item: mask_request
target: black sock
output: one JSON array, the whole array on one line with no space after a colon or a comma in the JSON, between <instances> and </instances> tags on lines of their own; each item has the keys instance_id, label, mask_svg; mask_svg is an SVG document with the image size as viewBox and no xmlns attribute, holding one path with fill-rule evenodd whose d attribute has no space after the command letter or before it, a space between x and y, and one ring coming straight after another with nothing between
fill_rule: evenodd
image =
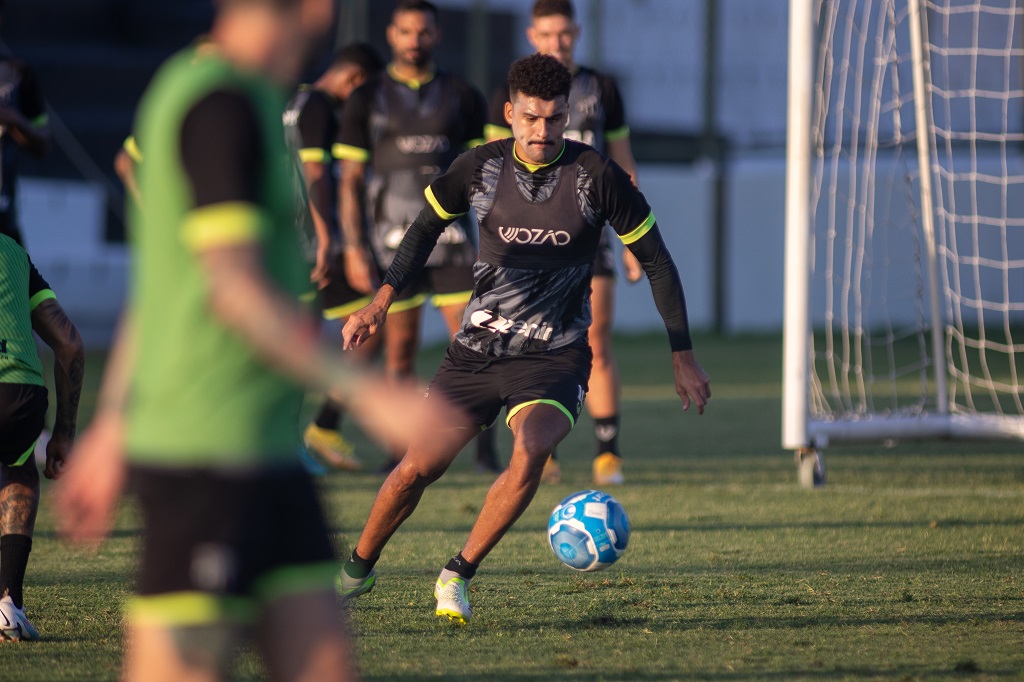
<instances>
[{"instance_id":1,"label":"black sock","mask_svg":"<svg viewBox=\"0 0 1024 682\"><path fill-rule=\"evenodd\" d=\"M467 580L473 579L480 564L474 564L465 559L460 552L449 561L445 569L456 573Z\"/></svg>"},{"instance_id":2,"label":"black sock","mask_svg":"<svg viewBox=\"0 0 1024 682\"><path fill-rule=\"evenodd\" d=\"M595 419L594 433L597 440L597 455L609 452L617 456L621 456L618 449L619 417L617 414L606 418Z\"/></svg>"},{"instance_id":3,"label":"black sock","mask_svg":"<svg viewBox=\"0 0 1024 682\"><path fill-rule=\"evenodd\" d=\"M365 559L359 556L354 549L350 558L342 567L346 574L353 578L361 579L366 577L370 573L379 557L371 559Z\"/></svg>"},{"instance_id":4,"label":"black sock","mask_svg":"<svg viewBox=\"0 0 1024 682\"><path fill-rule=\"evenodd\" d=\"M326 398L314 422L317 426L324 429L333 430L339 430L342 413L338 404Z\"/></svg>"},{"instance_id":5,"label":"black sock","mask_svg":"<svg viewBox=\"0 0 1024 682\"><path fill-rule=\"evenodd\" d=\"M23 600L23 582L32 545L32 538L26 535L18 534L10 534L0 537L0 598L6 592L11 598L17 608L22 608Z\"/></svg>"}]
</instances>

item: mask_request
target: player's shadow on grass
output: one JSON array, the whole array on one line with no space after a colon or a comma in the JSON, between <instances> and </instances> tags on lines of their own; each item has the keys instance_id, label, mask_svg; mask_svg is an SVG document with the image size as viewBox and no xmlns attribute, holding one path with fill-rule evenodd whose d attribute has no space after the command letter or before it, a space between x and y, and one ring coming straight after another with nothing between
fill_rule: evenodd
<instances>
[{"instance_id":1,"label":"player's shadow on grass","mask_svg":"<svg viewBox=\"0 0 1024 682\"><path fill-rule=\"evenodd\" d=\"M949 528L969 528L989 526L1024 526L1024 517L1010 517L1012 518L976 520L949 518L919 519L892 521L847 520L841 521L782 521L774 523L704 523L697 521L690 523L635 523L635 529L644 532L697 532L701 533L724 532L749 532L791 530L832 530L909 529L929 528L939 531Z\"/></svg>"}]
</instances>

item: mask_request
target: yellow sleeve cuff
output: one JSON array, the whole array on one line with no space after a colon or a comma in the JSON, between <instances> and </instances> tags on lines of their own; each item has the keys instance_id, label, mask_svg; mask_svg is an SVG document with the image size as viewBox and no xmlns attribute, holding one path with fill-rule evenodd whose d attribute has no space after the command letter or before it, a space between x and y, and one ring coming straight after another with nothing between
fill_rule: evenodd
<instances>
[{"instance_id":1,"label":"yellow sleeve cuff","mask_svg":"<svg viewBox=\"0 0 1024 682\"><path fill-rule=\"evenodd\" d=\"M449 213L441 206L434 195L430 186L428 186L424 191L425 196L429 205L433 208L437 215L443 219L451 221L465 214L466 213Z\"/></svg>"},{"instance_id":2,"label":"yellow sleeve cuff","mask_svg":"<svg viewBox=\"0 0 1024 682\"><path fill-rule=\"evenodd\" d=\"M326 164L331 161L331 154L326 150L322 148L304 148L299 150L299 157L301 162L306 163L317 163Z\"/></svg>"},{"instance_id":3,"label":"yellow sleeve cuff","mask_svg":"<svg viewBox=\"0 0 1024 682\"><path fill-rule=\"evenodd\" d=\"M255 205L243 202L225 202L196 209L188 214L182 226L182 241L193 251L253 242L261 240L266 231L266 217Z\"/></svg>"},{"instance_id":4,"label":"yellow sleeve cuff","mask_svg":"<svg viewBox=\"0 0 1024 682\"><path fill-rule=\"evenodd\" d=\"M52 299L56 301L56 294L50 289L42 289L34 294L29 300L30 311L35 309L40 304L44 301Z\"/></svg>"},{"instance_id":5,"label":"yellow sleeve cuff","mask_svg":"<svg viewBox=\"0 0 1024 682\"><path fill-rule=\"evenodd\" d=\"M369 150L339 143L332 145L332 155L337 159L342 160L346 160L365 163L369 160L370 154Z\"/></svg>"},{"instance_id":6,"label":"yellow sleeve cuff","mask_svg":"<svg viewBox=\"0 0 1024 682\"><path fill-rule=\"evenodd\" d=\"M650 231L656 223L656 219L652 211L646 219L636 228L630 232L624 235L620 235L620 240L627 245L636 242Z\"/></svg>"},{"instance_id":7,"label":"yellow sleeve cuff","mask_svg":"<svg viewBox=\"0 0 1024 682\"><path fill-rule=\"evenodd\" d=\"M624 126L617 129L604 132L606 141L615 141L627 138L630 134L630 129L628 126Z\"/></svg>"},{"instance_id":8,"label":"yellow sleeve cuff","mask_svg":"<svg viewBox=\"0 0 1024 682\"><path fill-rule=\"evenodd\" d=\"M143 160L143 155L135 137L132 135L126 138L123 144L123 149L135 163L141 163Z\"/></svg>"},{"instance_id":9,"label":"yellow sleeve cuff","mask_svg":"<svg viewBox=\"0 0 1024 682\"><path fill-rule=\"evenodd\" d=\"M510 128L492 124L486 124L484 130L485 137L489 140L493 140L504 139L512 136L512 132Z\"/></svg>"}]
</instances>

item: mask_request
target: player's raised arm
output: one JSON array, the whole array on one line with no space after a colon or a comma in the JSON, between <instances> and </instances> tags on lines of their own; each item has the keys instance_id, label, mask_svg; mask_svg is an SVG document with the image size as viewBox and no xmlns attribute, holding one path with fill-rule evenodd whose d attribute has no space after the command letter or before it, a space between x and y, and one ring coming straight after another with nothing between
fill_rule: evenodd
<instances>
[{"instance_id":1,"label":"player's raised arm","mask_svg":"<svg viewBox=\"0 0 1024 682\"><path fill-rule=\"evenodd\" d=\"M335 157L341 160L341 177L338 198L339 205L338 209L345 250L344 254L346 273L351 287L361 293L369 293L377 287L379 282L377 268L371 252L366 231L366 180L370 154L371 140L369 132L370 104L367 100L370 90L364 85L354 91L345 106L341 137L332 150Z\"/></svg>"}]
</instances>

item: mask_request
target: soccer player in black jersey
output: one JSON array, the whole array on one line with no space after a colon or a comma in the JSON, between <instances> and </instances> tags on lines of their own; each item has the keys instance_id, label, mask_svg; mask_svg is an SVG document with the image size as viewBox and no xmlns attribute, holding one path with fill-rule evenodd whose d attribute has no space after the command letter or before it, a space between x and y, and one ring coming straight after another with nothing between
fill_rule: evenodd
<instances>
[{"instance_id":1,"label":"soccer player in black jersey","mask_svg":"<svg viewBox=\"0 0 1024 682\"><path fill-rule=\"evenodd\" d=\"M346 347L357 346L382 326L398 291L422 269L437 239L452 220L474 208L480 221L480 254L474 268L475 287L461 327L431 383L427 400L444 395L466 410L479 429L491 425L505 406L506 422L513 432L514 446L508 469L492 484L464 548L445 566L435 584L436 614L464 624L471 616L467 587L478 566L529 505L539 485L544 465L553 448L568 434L582 411L591 369L589 286L601 232L607 222L642 264L669 335L675 386L684 410L694 404L701 414L710 397L710 381L692 352L682 285L649 205L623 169L587 145L565 139L571 74L556 58L538 54L515 61L509 72L510 100L504 111L514 137L485 144L461 155L446 173L431 183L425 193L428 202L410 228L372 304L351 316L343 331ZM439 443L440 436L458 431L458 426L440 422L417 438L379 491L355 550L339 574L339 592L348 598L370 591L376 579L373 567L390 537L414 510L426 487L443 474L459 452L459 442ZM463 444L473 437L475 428L461 432Z\"/></svg>"},{"instance_id":2,"label":"soccer player in black jersey","mask_svg":"<svg viewBox=\"0 0 1024 682\"><path fill-rule=\"evenodd\" d=\"M557 58L573 73L573 81L569 101L569 120L566 137L584 142L611 158L637 182L636 164L632 154L622 98L613 77L575 63L574 53L580 30L571 0L536 0L531 11L531 23L526 32L527 38L536 51ZM596 259L591 289L593 320L590 330L590 341L594 359L587 404L594 423L596 450L593 465L593 480L596 485L619 484L624 481L618 440L621 388L618 370L612 347L612 326L614 314L615 271L608 229L602 235ZM487 134L489 139L500 139L511 134L504 119L504 106L508 99L508 89L503 87L492 97ZM622 254L627 280L634 283L642 277L643 270L628 248ZM545 481L557 482L561 474L554 455L545 468Z\"/></svg>"},{"instance_id":3,"label":"soccer player in black jersey","mask_svg":"<svg viewBox=\"0 0 1024 682\"><path fill-rule=\"evenodd\" d=\"M441 40L437 7L424 0L401 0L394 11L386 36L393 55L385 73L356 90L346 104L339 149L342 160L342 226L345 233L346 265L353 287L370 294L375 290L376 266L387 269L406 230L420 209L423 189L465 149L483 142L487 105L482 95L462 79L435 66L432 53ZM428 298L439 309L451 336L457 331L473 285L472 266L476 253L472 226L463 218L449 226L420 276L400 293L384 333L385 361L388 374L399 381L412 376L419 340L422 309ZM498 470L491 432L480 435L478 463L487 469ZM389 471L395 460L383 467Z\"/></svg>"},{"instance_id":4,"label":"soccer player in black jersey","mask_svg":"<svg viewBox=\"0 0 1024 682\"><path fill-rule=\"evenodd\" d=\"M25 150L37 156L43 156L49 150L52 140L48 122L48 115L42 93L34 72L27 63L8 54L0 53L0 179L0 234L6 234L22 245L23 241L17 219L16 183L18 168L18 160L21 150ZM0 0L0 25L3 20L4 0Z\"/></svg>"},{"instance_id":5,"label":"soccer player in black jersey","mask_svg":"<svg viewBox=\"0 0 1024 682\"><path fill-rule=\"evenodd\" d=\"M53 480L61 475L76 432L77 411L84 373L84 352L79 332L64 312L50 287L34 267L24 249L7 236L0 234L0 641L36 640L39 635L25 615L23 608L23 586L40 498L40 482L34 451L43 427L48 401L33 331L54 351L53 381L56 392L56 418L46 450L45 476Z\"/></svg>"},{"instance_id":6,"label":"soccer player in black jersey","mask_svg":"<svg viewBox=\"0 0 1024 682\"><path fill-rule=\"evenodd\" d=\"M300 158L309 206L309 211L315 234L315 262L309 279L317 285L321 311L325 320L343 320L350 313L366 305L370 299L369 295L356 289L349 280L345 268L342 237L338 219L339 161L335 154L340 141L341 120L344 103L355 89L382 70L383 62L372 47L365 43L354 43L338 50L327 69L313 84L300 87L285 111L285 123ZM352 446L340 433L342 407L329 398L325 398L318 414L304 431L304 440L309 452L320 462L335 469L356 470L362 467L354 455ZM376 353L376 348L371 344L357 352L369 357Z\"/></svg>"}]
</instances>

